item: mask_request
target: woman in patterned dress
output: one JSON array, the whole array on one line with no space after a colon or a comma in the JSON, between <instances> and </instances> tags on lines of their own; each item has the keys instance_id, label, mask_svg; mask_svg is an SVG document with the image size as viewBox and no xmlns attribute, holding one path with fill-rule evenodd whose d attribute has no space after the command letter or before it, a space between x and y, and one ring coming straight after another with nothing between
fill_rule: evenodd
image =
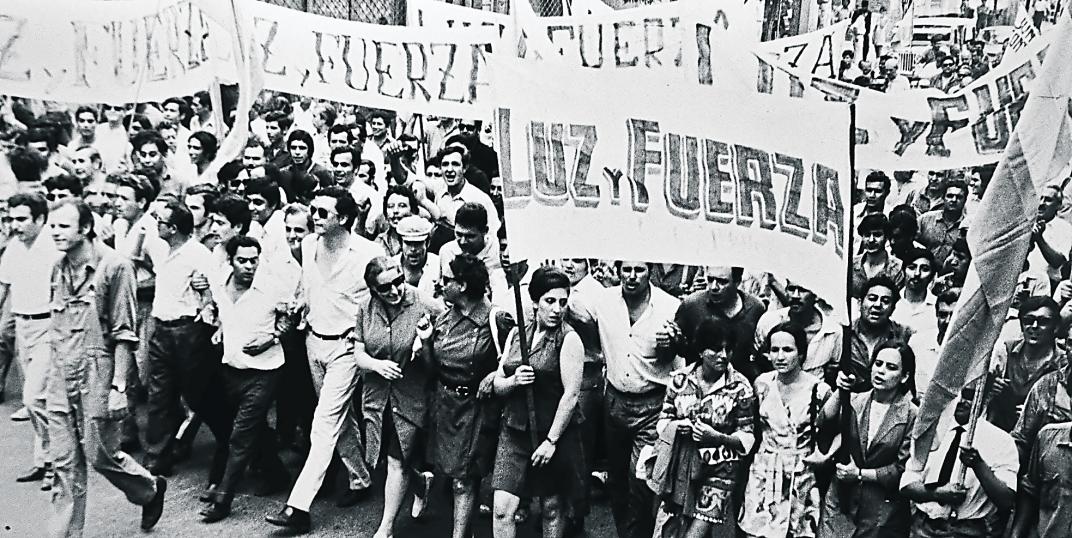
<instances>
[{"instance_id":1,"label":"woman in patterned dress","mask_svg":"<svg viewBox=\"0 0 1072 538\"><path fill-rule=\"evenodd\" d=\"M755 401L752 385L745 376L734 369L731 355L736 345L736 334L713 320L706 320L699 326L694 344L699 361L672 373L658 427L661 438L670 441L658 456L657 469L662 469L656 493L662 501L655 536L659 538L681 537L732 536L736 523L736 501L733 495L742 459L754 446L753 424ZM669 524L672 516L677 516L678 525Z\"/></svg>"},{"instance_id":2,"label":"woman in patterned dress","mask_svg":"<svg viewBox=\"0 0 1072 538\"><path fill-rule=\"evenodd\" d=\"M818 425L822 422L823 405L831 393L831 388L819 378L801 370L801 363L807 352L807 336L802 329L789 323L777 325L770 333L766 345L767 355L775 370L761 375L754 381L758 410L758 432L761 438L755 458L750 468L743 509L740 516L739 527L747 536L809 538L816 535L820 517L820 494L813 469L826 462L830 456L819 451L816 441Z\"/></svg>"}]
</instances>

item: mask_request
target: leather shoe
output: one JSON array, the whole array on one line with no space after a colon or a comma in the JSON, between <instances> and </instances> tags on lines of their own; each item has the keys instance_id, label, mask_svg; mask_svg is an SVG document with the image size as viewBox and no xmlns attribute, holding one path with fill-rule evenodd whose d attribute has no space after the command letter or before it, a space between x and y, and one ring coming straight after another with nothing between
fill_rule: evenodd
<instances>
[{"instance_id":1,"label":"leather shoe","mask_svg":"<svg viewBox=\"0 0 1072 538\"><path fill-rule=\"evenodd\" d=\"M217 484L210 484L199 497L199 501L205 503L212 503L216 502Z\"/></svg>"},{"instance_id":2,"label":"leather shoe","mask_svg":"<svg viewBox=\"0 0 1072 538\"><path fill-rule=\"evenodd\" d=\"M34 467L27 472L27 473L16 478L16 482L22 483L39 481L44 479L47 471L46 467Z\"/></svg>"},{"instance_id":3,"label":"leather shoe","mask_svg":"<svg viewBox=\"0 0 1072 538\"><path fill-rule=\"evenodd\" d=\"M368 487L358 490L347 489L339 496L335 505L340 508L351 507L367 499L371 493L371 487Z\"/></svg>"},{"instance_id":4,"label":"leather shoe","mask_svg":"<svg viewBox=\"0 0 1072 538\"><path fill-rule=\"evenodd\" d=\"M174 473L173 465L170 463L158 463L148 467L149 472L156 476L169 477L173 475Z\"/></svg>"},{"instance_id":5,"label":"leather shoe","mask_svg":"<svg viewBox=\"0 0 1072 538\"><path fill-rule=\"evenodd\" d=\"M270 524L290 529L294 532L299 533L308 533L311 527L311 522L309 513L294 508L290 506L285 506L279 513L267 515L265 519Z\"/></svg>"},{"instance_id":6,"label":"leather shoe","mask_svg":"<svg viewBox=\"0 0 1072 538\"><path fill-rule=\"evenodd\" d=\"M199 513L202 517L202 522L207 523L214 523L222 520L231 514L231 507L230 503L213 502Z\"/></svg>"},{"instance_id":7,"label":"leather shoe","mask_svg":"<svg viewBox=\"0 0 1072 538\"><path fill-rule=\"evenodd\" d=\"M140 526L143 531L151 530L157 523L162 515L164 504L164 500L167 487L167 479L161 476L156 476L156 494L150 502L143 506Z\"/></svg>"},{"instance_id":8,"label":"leather shoe","mask_svg":"<svg viewBox=\"0 0 1072 538\"><path fill-rule=\"evenodd\" d=\"M421 519L425 514L428 504L431 487L434 476L431 472L421 472L418 478L418 485L414 495L411 511L411 517L414 519Z\"/></svg>"}]
</instances>

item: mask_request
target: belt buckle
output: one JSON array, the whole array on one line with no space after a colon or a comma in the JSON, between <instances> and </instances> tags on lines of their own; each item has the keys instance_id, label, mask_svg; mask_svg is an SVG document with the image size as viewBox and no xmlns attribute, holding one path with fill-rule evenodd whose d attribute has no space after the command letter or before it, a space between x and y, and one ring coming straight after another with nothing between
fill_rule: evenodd
<instances>
[{"instance_id":1,"label":"belt buckle","mask_svg":"<svg viewBox=\"0 0 1072 538\"><path fill-rule=\"evenodd\" d=\"M462 397L470 397L473 393L472 388L465 386L458 386L452 389L456 394Z\"/></svg>"}]
</instances>

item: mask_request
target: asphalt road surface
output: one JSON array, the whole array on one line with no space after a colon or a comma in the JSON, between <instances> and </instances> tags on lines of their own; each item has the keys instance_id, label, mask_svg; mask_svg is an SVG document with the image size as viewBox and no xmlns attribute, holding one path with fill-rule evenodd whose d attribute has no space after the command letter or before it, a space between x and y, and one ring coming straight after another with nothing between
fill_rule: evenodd
<instances>
[{"instance_id":1,"label":"asphalt road surface","mask_svg":"<svg viewBox=\"0 0 1072 538\"><path fill-rule=\"evenodd\" d=\"M202 428L191 459L176 466L176 473L170 478L163 517L150 536L169 537L205 537L288 536L286 532L264 522L265 513L279 511L286 499L286 492L264 498L256 497L248 490L240 491L233 504L232 515L224 521L209 525L200 522L199 512L203 506L197 499L203 488L213 442L207 428ZM50 494L39 490L40 483L20 484L13 480L31 466L31 427L28 422L13 422L8 418L18 405L11 399L19 397L9 392L7 401L0 407L0 538L44 536L50 509ZM378 525L382 509L383 469L374 474L374 495L351 508L336 508L334 496L318 499L312 506L313 529L309 536L328 537L371 537ZM126 537L143 535L139 528L140 508L129 503L122 494L99 475L90 470L86 537ZM418 522L409 518L410 502L405 503L396 527L396 538L445 538L450 536L450 501L445 487L439 486L429 507L431 513L426 521ZM595 502L587 522L587 537L615 537L608 504L604 501ZM477 518L476 537L491 537L490 518ZM284 458L295 477L300 469L299 456L287 451ZM540 536L530 522L522 527L519 537L528 538Z\"/></svg>"}]
</instances>

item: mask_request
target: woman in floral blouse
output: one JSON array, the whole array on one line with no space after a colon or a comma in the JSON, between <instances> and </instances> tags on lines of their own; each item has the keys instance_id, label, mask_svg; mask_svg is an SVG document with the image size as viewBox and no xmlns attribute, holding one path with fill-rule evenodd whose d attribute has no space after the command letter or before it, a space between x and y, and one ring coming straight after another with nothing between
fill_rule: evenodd
<instances>
[{"instance_id":1,"label":"woman in floral blouse","mask_svg":"<svg viewBox=\"0 0 1072 538\"><path fill-rule=\"evenodd\" d=\"M653 479L662 502L655 536L694 538L732 534L737 513L733 493L742 458L751 450L754 443L753 426L755 403L752 386L745 376L732 367L732 354L736 344L735 334L713 320L707 320L699 326L695 343L698 362L675 372L671 377L658 427L661 441Z\"/></svg>"}]
</instances>

